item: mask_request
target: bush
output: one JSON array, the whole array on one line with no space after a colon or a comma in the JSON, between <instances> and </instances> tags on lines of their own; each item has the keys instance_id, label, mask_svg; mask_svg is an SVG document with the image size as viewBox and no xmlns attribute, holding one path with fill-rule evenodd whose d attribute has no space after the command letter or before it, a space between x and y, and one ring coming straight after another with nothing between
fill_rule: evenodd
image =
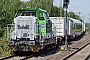
<instances>
[{"instance_id":1,"label":"bush","mask_svg":"<svg viewBox=\"0 0 90 60\"><path fill-rule=\"evenodd\" d=\"M7 43L6 38L0 38L0 56L8 56L12 54L12 52L9 48Z\"/></svg>"},{"instance_id":2,"label":"bush","mask_svg":"<svg viewBox=\"0 0 90 60\"><path fill-rule=\"evenodd\" d=\"M4 35L5 30L0 28L0 37L3 37Z\"/></svg>"}]
</instances>

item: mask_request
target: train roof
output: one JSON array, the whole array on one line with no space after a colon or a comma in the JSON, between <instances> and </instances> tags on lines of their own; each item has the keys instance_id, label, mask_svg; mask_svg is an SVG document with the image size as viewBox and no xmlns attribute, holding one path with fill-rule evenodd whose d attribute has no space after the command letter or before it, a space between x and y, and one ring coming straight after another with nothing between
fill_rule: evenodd
<instances>
[{"instance_id":1,"label":"train roof","mask_svg":"<svg viewBox=\"0 0 90 60\"><path fill-rule=\"evenodd\" d=\"M47 11L39 8L32 8L29 7L25 8L20 8L16 10L16 12L15 17L16 17L18 12L21 11L31 11L29 10L34 11L44 12L48 12Z\"/></svg>"},{"instance_id":2,"label":"train roof","mask_svg":"<svg viewBox=\"0 0 90 60\"><path fill-rule=\"evenodd\" d=\"M75 23L83 23L81 21L76 19L70 18L69 19L71 20Z\"/></svg>"},{"instance_id":3,"label":"train roof","mask_svg":"<svg viewBox=\"0 0 90 60\"><path fill-rule=\"evenodd\" d=\"M67 17L70 21L71 20L75 23L83 23L79 20ZM59 19L59 18L63 20L66 18L66 17L49 17L51 18L55 18Z\"/></svg>"}]
</instances>

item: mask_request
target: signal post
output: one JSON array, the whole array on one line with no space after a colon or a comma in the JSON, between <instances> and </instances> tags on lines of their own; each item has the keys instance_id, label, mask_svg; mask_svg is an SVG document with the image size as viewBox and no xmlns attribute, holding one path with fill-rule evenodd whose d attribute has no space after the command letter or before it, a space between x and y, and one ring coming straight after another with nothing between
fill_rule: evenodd
<instances>
[{"instance_id":1,"label":"signal post","mask_svg":"<svg viewBox=\"0 0 90 60\"><path fill-rule=\"evenodd\" d=\"M67 40L68 28L67 30L68 25L67 12L68 7L69 3L69 0L63 0L63 8L65 9L65 13L66 23L66 28L65 32L66 30L65 37L65 50L68 50L68 44Z\"/></svg>"}]
</instances>

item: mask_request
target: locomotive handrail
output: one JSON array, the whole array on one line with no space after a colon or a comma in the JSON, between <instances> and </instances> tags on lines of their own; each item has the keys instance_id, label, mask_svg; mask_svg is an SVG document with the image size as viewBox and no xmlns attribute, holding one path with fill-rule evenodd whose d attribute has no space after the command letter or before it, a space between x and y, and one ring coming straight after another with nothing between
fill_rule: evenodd
<instances>
[{"instance_id":1,"label":"locomotive handrail","mask_svg":"<svg viewBox=\"0 0 90 60\"><path fill-rule=\"evenodd\" d=\"M14 27L11 27L15 25L13 24L8 24L7 27L7 41L10 39L11 33L13 30L12 28Z\"/></svg>"}]
</instances>

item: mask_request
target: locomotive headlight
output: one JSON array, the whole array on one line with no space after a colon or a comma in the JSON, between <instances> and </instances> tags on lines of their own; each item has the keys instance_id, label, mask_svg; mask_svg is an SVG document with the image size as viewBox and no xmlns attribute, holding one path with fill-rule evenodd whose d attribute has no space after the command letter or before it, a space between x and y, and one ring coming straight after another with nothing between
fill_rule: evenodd
<instances>
[{"instance_id":1,"label":"locomotive headlight","mask_svg":"<svg viewBox=\"0 0 90 60\"><path fill-rule=\"evenodd\" d=\"M32 39L34 37L32 33L31 36Z\"/></svg>"},{"instance_id":2,"label":"locomotive headlight","mask_svg":"<svg viewBox=\"0 0 90 60\"><path fill-rule=\"evenodd\" d=\"M20 26L21 27L26 27L26 24L21 23Z\"/></svg>"},{"instance_id":3,"label":"locomotive headlight","mask_svg":"<svg viewBox=\"0 0 90 60\"><path fill-rule=\"evenodd\" d=\"M29 33L32 34L32 32Z\"/></svg>"},{"instance_id":4,"label":"locomotive headlight","mask_svg":"<svg viewBox=\"0 0 90 60\"><path fill-rule=\"evenodd\" d=\"M13 34L14 35L16 35L14 31Z\"/></svg>"},{"instance_id":5,"label":"locomotive headlight","mask_svg":"<svg viewBox=\"0 0 90 60\"><path fill-rule=\"evenodd\" d=\"M16 40L16 34L14 32L11 37L12 37L12 39Z\"/></svg>"},{"instance_id":6,"label":"locomotive headlight","mask_svg":"<svg viewBox=\"0 0 90 60\"><path fill-rule=\"evenodd\" d=\"M13 31L11 37L13 40L16 40L16 35L15 31Z\"/></svg>"},{"instance_id":7,"label":"locomotive headlight","mask_svg":"<svg viewBox=\"0 0 90 60\"><path fill-rule=\"evenodd\" d=\"M26 24L24 24L23 27L26 27Z\"/></svg>"},{"instance_id":8,"label":"locomotive headlight","mask_svg":"<svg viewBox=\"0 0 90 60\"><path fill-rule=\"evenodd\" d=\"M33 34L31 34L31 37L33 37Z\"/></svg>"}]
</instances>

